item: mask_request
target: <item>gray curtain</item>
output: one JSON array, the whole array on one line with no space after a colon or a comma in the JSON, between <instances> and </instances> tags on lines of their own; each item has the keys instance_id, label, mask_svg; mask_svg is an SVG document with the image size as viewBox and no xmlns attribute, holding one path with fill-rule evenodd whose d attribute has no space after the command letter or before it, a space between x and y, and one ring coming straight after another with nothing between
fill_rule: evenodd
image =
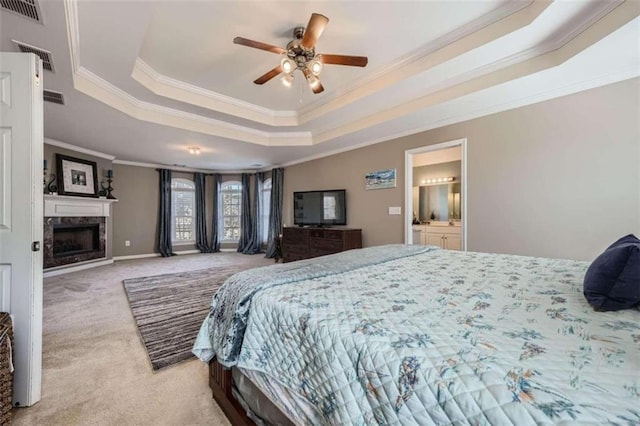
<instances>
[{"instance_id":1,"label":"gray curtain","mask_svg":"<svg viewBox=\"0 0 640 426\"><path fill-rule=\"evenodd\" d=\"M253 227L251 211L250 196L250 175L247 173L242 173L242 187L241 210L240 237L237 251L243 253L250 245L253 232Z\"/></svg>"},{"instance_id":2,"label":"gray curtain","mask_svg":"<svg viewBox=\"0 0 640 426\"><path fill-rule=\"evenodd\" d=\"M221 175L216 173L217 174L213 174L213 215L211 237L211 241L210 252L220 252L219 223L220 214L220 210L219 201L220 197Z\"/></svg>"},{"instance_id":3,"label":"gray curtain","mask_svg":"<svg viewBox=\"0 0 640 426\"><path fill-rule=\"evenodd\" d=\"M158 250L162 257L166 257L173 256L172 248L171 225L172 216L171 211L171 170L163 169L158 169L159 173L159 209L158 232Z\"/></svg>"},{"instance_id":4,"label":"gray curtain","mask_svg":"<svg viewBox=\"0 0 640 426\"><path fill-rule=\"evenodd\" d=\"M264 177L263 173L256 172L254 176L252 199L253 199L251 214L251 228L252 232L249 243L242 252L245 254L254 254L261 253L261 242L262 228L261 223L262 201L262 186Z\"/></svg>"},{"instance_id":5,"label":"gray curtain","mask_svg":"<svg viewBox=\"0 0 640 426\"><path fill-rule=\"evenodd\" d=\"M282 220L283 190L283 180L284 168L277 168L272 170L272 184L269 221L268 237L266 255L265 257L270 258L276 258L277 248L275 239L282 233Z\"/></svg>"},{"instance_id":6,"label":"gray curtain","mask_svg":"<svg viewBox=\"0 0 640 426\"><path fill-rule=\"evenodd\" d=\"M196 241L196 245L202 254L211 252L211 248L209 246L207 237L206 222L205 184L205 173L196 172L194 173L195 191L195 219Z\"/></svg>"}]
</instances>

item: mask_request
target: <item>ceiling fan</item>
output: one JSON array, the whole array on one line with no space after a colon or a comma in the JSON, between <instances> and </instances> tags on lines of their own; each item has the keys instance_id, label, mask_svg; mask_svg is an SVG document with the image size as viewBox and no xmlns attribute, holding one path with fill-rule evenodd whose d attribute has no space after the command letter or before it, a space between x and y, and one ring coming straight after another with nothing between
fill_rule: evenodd
<instances>
[{"instance_id":1,"label":"ceiling fan","mask_svg":"<svg viewBox=\"0 0 640 426\"><path fill-rule=\"evenodd\" d=\"M282 55L280 64L255 80L254 83L260 85L265 83L283 72L282 83L290 87L294 79L293 72L298 69L305 77L312 91L316 94L321 93L324 89L318 77L322 70L324 64L329 64L365 67L368 62L368 57L330 54L316 54L315 49L316 43L330 19L318 13L313 13L306 27L296 27L293 31L293 39L283 48L269 44L238 37L234 38L233 43L263 50Z\"/></svg>"}]
</instances>

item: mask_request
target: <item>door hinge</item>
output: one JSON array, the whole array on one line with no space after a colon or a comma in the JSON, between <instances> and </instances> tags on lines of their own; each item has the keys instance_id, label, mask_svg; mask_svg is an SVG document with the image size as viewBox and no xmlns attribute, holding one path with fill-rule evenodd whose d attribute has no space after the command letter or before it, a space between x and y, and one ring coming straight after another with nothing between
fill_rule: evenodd
<instances>
[{"instance_id":1,"label":"door hinge","mask_svg":"<svg viewBox=\"0 0 640 426\"><path fill-rule=\"evenodd\" d=\"M38 241L37 241L32 242L31 250L35 252L40 251L40 242Z\"/></svg>"}]
</instances>

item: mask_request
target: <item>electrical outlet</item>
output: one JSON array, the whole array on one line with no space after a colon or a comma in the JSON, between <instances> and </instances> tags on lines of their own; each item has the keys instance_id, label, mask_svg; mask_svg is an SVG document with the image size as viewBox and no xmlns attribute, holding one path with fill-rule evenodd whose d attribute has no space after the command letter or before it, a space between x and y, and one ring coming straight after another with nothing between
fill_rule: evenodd
<instances>
[{"instance_id":1,"label":"electrical outlet","mask_svg":"<svg viewBox=\"0 0 640 426\"><path fill-rule=\"evenodd\" d=\"M401 215L401 207L397 206L392 206L394 207L388 207L388 214L391 215Z\"/></svg>"},{"instance_id":2,"label":"electrical outlet","mask_svg":"<svg viewBox=\"0 0 640 426\"><path fill-rule=\"evenodd\" d=\"M125 240L125 246L128 247L130 246L130 240Z\"/></svg>"}]
</instances>

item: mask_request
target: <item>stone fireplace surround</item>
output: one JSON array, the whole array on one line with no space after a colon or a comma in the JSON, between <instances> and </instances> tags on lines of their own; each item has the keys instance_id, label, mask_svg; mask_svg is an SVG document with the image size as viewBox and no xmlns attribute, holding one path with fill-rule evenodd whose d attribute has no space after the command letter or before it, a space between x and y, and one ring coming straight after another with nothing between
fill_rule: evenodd
<instances>
[{"instance_id":1,"label":"stone fireplace surround","mask_svg":"<svg viewBox=\"0 0 640 426\"><path fill-rule=\"evenodd\" d=\"M47 268L71 264L96 259L102 259L106 257L106 225L105 217L45 217L44 224L44 244L43 261L45 270ZM98 225L99 229L98 246L96 250L90 251L85 253L65 255L56 255L54 234L54 230L59 225L67 226L72 225Z\"/></svg>"},{"instance_id":2,"label":"stone fireplace surround","mask_svg":"<svg viewBox=\"0 0 640 426\"><path fill-rule=\"evenodd\" d=\"M108 244L107 219L110 215L111 209L111 204L117 200L54 195L45 194L44 199L44 231L43 252L45 276L52 274L60 268L69 269L84 269L90 267L97 266L106 262L111 264L112 260L106 261L106 249ZM53 231L55 225L75 225L97 224L99 227L99 236L98 249L90 252L66 256L54 257L54 246Z\"/></svg>"}]
</instances>

